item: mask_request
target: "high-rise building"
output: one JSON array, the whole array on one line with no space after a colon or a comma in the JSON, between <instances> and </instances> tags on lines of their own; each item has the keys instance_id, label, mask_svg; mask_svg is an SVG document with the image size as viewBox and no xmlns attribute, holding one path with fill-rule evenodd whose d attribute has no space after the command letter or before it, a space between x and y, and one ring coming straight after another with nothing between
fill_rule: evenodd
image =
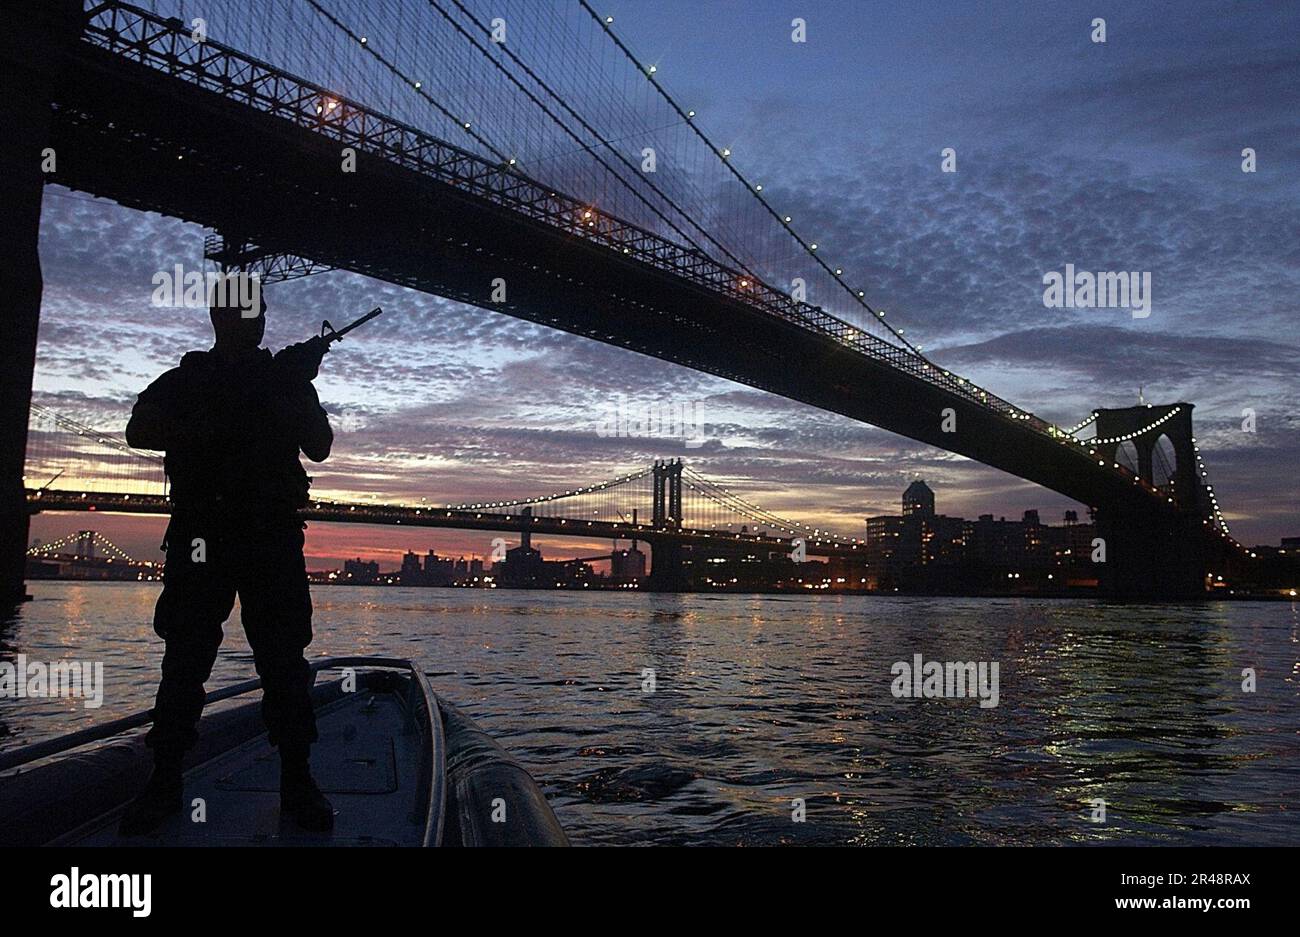
<instances>
[{"instance_id":1,"label":"high-rise building","mask_svg":"<svg viewBox=\"0 0 1300 937\"><path fill-rule=\"evenodd\" d=\"M412 551L407 551L403 556L400 572L401 582L405 585L420 585L423 579L420 558Z\"/></svg>"},{"instance_id":2,"label":"high-rise building","mask_svg":"<svg viewBox=\"0 0 1300 937\"><path fill-rule=\"evenodd\" d=\"M923 480L917 479L910 484L904 492L902 499L902 513L904 517L915 515L925 517L933 517L935 513L935 497L933 492Z\"/></svg>"},{"instance_id":3,"label":"high-rise building","mask_svg":"<svg viewBox=\"0 0 1300 937\"><path fill-rule=\"evenodd\" d=\"M438 556L430 549L425 559L423 578L426 584L436 586L444 586L451 585L455 577L454 568L454 561L450 558L443 558Z\"/></svg>"},{"instance_id":4,"label":"high-rise building","mask_svg":"<svg viewBox=\"0 0 1300 937\"><path fill-rule=\"evenodd\" d=\"M865 543L867 559L869 563L882 563L890 559L897 549L903 526L903 518L895 515L880 515L866 518L866 530Z\"/></svg>"}]
</instances>

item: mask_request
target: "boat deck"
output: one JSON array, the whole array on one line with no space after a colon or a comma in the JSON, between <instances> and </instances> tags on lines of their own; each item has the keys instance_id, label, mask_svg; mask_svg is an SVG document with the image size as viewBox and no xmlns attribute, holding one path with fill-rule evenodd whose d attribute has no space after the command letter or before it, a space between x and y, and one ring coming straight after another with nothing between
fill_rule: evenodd
<instances>
[{"instance_id":1,"label":"boat deck","mask_svg":"<svg viewBox=\"0 0 1300 937\"><path fill-rule=\"evenodd\" d=\"M224 845L361 846L419 845L424 829L426 800L419 775L422 758L420 733L411 731L409 715L399 696L390 693L362 690L317 709L319 740L312 750L313 775L338 812L332 833L309 833L279 821L279 760L263 734L185 772L184 811L149 836L122 838L116 834L121 807L60 838L57 844L135 846L168 845L220 846ZM203 800L204 822L197 822L196 798Z\"/></svg>"}]
</instances>

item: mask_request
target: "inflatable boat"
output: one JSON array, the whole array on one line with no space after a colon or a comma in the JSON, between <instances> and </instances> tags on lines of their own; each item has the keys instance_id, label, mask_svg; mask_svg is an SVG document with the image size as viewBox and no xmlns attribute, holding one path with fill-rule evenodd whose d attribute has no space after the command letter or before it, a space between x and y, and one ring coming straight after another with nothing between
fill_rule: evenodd
<instances>
[{"instance_id":1,"label":"inflatable boat","mask_svg":"<svg viewBox=\"0 0 1300 937\"><path fill-rule=\"evenodd\" d=\"M257 700L239 701L262 686L256 678L209 693L197 745L186 760L184 810L150 836L121 838L117 831L120 814L148 777L153 761L143 739L152 714L144 712L0 755L0 845L357 846L567 846L567 839L543 793L529 773L456 707L435 695L425 674L411 661L377 657L335 657L313 662L313 671L342 670L342 675L312 688L320 737L311 754L314 777L338 812L332 833L306 833L279 821L278 757L267 741Z\"/></svg>"}]
</instances>

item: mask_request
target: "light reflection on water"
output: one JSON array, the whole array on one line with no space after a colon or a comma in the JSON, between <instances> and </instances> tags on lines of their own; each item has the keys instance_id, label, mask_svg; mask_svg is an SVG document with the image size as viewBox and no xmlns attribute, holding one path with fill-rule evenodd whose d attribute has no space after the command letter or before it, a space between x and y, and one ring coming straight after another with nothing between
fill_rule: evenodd
<instances>
[{"instance_id":1,"label":"light reflection on water","mask_svg":"<svg viewBox=\"0 0 1300 937\"><path fill-rule=\"evenodd\" d=\"M316 655L370 653L417 658L433 673L438 691L467 710L538 777L575 843L734 843L989 844L1078 842L1296 844L1300 838L1294 807L1300 787L1297 684L1300 676L1300 610L1284 603L1124 606L1050 600L597 594L344 587L316 588ZM105 662L106 703L96 711L71 700L0 700L0 748L12 747L151 706L161 647L150 626L157 585L125 583L33 583L35 599L0 629L0 659L91 659ZM981 710L977 700L897 700L890 693L890 665L918 653L932 660L1000 662L1000 706ZM238 625L232 626L209 688L252 675L251 655ZM1089 822L1091 799L1107 801L1107 823ZM1258 672L1258 692L1240 691L1245 666ZM793 799L806 800L807 821L791 822ZM643 669L655 670L656 692L641 692Z\"/></svg>"}]
</instances>

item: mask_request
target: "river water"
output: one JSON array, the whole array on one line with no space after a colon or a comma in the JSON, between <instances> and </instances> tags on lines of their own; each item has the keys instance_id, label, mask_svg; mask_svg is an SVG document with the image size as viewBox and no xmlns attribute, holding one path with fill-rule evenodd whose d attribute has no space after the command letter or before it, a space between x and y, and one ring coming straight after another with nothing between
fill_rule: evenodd
<instances>
[{"instance_id":1,"label":"river water","mask_svg":"<svg viewBox=\"0 0 1300 937\"><path fill-rule=\"evenodd\" d=\"M311 655L372 653L419 659L440 693L464 708L538 778L575 844L1032 844L1065 843L1300 844L1300 607L1293 603L1119 606L1065 600L691 595L323 587L314 590L317 635ZM104 706L89 710L78 700L0 699L0 750L150 707L162 647L150 625L157 584L38 582L29 586L35 598L0 627L0 660L102 660L106 685ZM890 667L918 655L925 660L998 662L998 705L981 708L979 699L896 699ZM237 623L231 625L210 688L252 675L251 655ZM1243 691L1244 668L1255 670L1256 690ZM1104 823L1092 802L1105 800Z\"/></svg>"}]
</instances>

